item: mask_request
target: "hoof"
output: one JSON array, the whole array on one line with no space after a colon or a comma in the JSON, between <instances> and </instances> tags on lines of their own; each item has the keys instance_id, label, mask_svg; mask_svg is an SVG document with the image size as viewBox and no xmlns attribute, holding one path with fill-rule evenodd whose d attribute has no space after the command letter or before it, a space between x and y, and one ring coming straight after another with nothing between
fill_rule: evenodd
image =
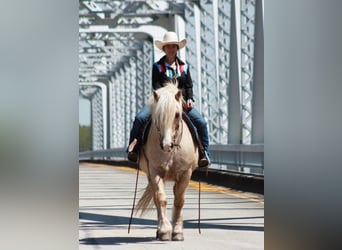
<instances>
[{"instance_id":1,"label":"hoof","mask_svg":"<svg viewBox=\"0 0 342 250\"><path fill-rule=\"evenodd\" d=\"M169 232L162 233L158 231L157 230L156 237L156 238L160 240L161 241L170 241L171 239L171 233Z\"/></svg>"},{"instance_id":2,"label":"hoof","mask_svg":"<svg viewBox=\"0 0 342 250\"><path fill-rule=\"evenodd\" d=\"M172 241L184 241L184 238L183 233L173 233L172 236Z\"/></svg>"}]
</instances>

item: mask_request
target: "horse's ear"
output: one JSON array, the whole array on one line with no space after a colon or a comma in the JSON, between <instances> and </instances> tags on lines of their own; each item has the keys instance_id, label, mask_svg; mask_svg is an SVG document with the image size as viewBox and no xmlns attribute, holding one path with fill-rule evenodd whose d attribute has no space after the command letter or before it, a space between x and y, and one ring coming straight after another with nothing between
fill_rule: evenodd
<instances>
[{"instance_id":1,"label":"horse's ear","mask_svg":"<svg viewBox=\"0 0 342 250\"><path fill-rule=\"evenodd\" d=\"M154 90L153 93L154 98L155 102L158 102L159 98L160 97L158 93Z\"/></svg>"},{"instance_id":2,"label":"horse's ear","mask_svg":"<svg viewBox=\"0 0 342 250\"><path fill-rule=\"evenodd\" d=\"M178 90L177 95L176 93L175 97L178 102L182 96L182 94L181 90Z\"/></svg>"}]
</instances>

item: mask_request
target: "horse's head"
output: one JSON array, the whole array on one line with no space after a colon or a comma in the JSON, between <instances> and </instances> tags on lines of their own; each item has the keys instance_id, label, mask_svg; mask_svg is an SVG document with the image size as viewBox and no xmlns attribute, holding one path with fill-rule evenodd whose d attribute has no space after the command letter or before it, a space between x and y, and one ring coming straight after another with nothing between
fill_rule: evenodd
<instances>
[{"instance_id":1,"label":"horse's head","mask_svg":"<svg viewBox=\"0 0 342 250\"><path fill-rule=\"evenodd\" d=\"M162 150L169 153L176 144L176 140L179 133L179 128L181 123L182 113L182 93L175 85L171 84L167 84L166 86L155 91L154 90L151 99L151 109L152 121L158 132L159 136L159 142Z\"/></svg>"}]
</instances>

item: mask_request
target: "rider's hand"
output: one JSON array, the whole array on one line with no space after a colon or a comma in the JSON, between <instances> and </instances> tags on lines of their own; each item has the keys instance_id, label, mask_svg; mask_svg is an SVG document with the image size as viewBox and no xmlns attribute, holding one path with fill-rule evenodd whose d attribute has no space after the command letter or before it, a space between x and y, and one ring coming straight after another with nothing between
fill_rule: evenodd
<instances>
[{"instance_id":1,"label":"rider's hand","mask_svg":"<svg viewBox=\"0 0 342 250\"><path fill-rule=\"evenodd\" d=\"M194 102L190 99L188 99L187 102L187 107L188 109L192 109L194 106Z\"/></svg>"}]
</instances>

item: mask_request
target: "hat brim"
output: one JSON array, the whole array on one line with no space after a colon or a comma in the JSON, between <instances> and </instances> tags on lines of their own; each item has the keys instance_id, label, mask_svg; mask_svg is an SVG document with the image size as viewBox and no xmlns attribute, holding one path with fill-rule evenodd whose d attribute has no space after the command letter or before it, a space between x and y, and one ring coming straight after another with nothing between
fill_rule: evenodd
<instances>
[{"instance_id":1,"label":"hat brim","mask_svg":"<svg viewBox=\"0 0 342 250\"><path fill-rule=\"evenodd\" d=\"M172 44L178 45L179 49L181 49L185 47L186 43L186 39L184 39L178 42L179 41L173 41L165 42L158 40L155 41L155 44L157 48L163 51L163 48L165 45Z\"/></svg>"}]
</instances>

